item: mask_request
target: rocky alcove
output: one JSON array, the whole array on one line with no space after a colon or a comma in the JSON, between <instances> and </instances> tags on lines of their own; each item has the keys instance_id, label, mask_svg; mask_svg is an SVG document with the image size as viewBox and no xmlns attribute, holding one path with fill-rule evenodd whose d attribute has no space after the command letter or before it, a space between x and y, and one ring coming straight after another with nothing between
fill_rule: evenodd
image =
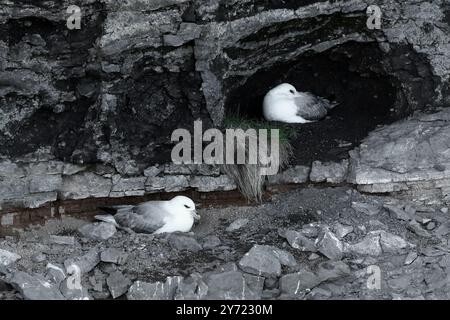
<instances>
[{"instance_id":1,"label":"rocky alcove","mask_svg":"<svg viewBox=\"0 0 450 320\"><path fill-rule=\"evenodd\" d=\"M365 299L421 299L448 298L450 172L450 93L449 6L446 0L427 1L363 0L338 1L220 0L93 0L81 5L83 21L81 30L68 30L66 9L73 1L0 1L0 299L152 299ZM192 127L194 120L203 120L204 128L222 128L227 116L261 120L262 99L271 86L288 81L300 89L341 103L326 119L312 124L292 126L297 132L291 165L282 172L268 179L269 201L253 206L243 206L234 182L214 165L174 165L170 160L172 130ZM86 221L98 212L98 205L133 204L146 200L168 199L180 193L212 207L201 208L202 221L193 228L194 234L131 235L110 224ZM366 288L366 267L376 265L382 269L382 290ZM366 26L368 5L378 5L383 15L380 29L371 29ZM80 290L68 287L69 268L75 264L82 270Z\"/></svg>"},{"instance_id":2,"label":"rocky alcove","mask_svg":"<svg viewBox=\"0 0 450 320\"><path fill-rule=\"evenodd\" d=\"M405 46L385 53L378 42L366 42L362 43L353 41L334 47L322 52L310 51L283 63L274 65L260 70L250 77L239 87L231 91L226 98L225 107L226 116L237 117L252 120L263 121L262 106L264 95L276 85L285 82L293 84L299 91L305 91L341 103L324 120L311 124L283 126L293 128L297 135L291 141L294 151L294 156L291 160L293 165L311 165L313 161L338 161L348 158L348 152L356 147L376 128L408 117L417 111L433 111L429 103L435 88L430 68L412 49ZM420 90L413 89L413 96L404 91L405 83L409 83L415 88L420 86Z\"/></svg>"}]
</instances>

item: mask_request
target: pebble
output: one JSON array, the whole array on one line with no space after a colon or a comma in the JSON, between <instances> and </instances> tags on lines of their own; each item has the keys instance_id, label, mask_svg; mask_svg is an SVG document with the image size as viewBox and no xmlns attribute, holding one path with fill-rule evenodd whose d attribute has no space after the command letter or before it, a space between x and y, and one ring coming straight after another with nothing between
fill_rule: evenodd
<instances>
[{"instance_id":1,"label":"pebble","mask_svg":"<svg viewBox=\"0 0 450 320\"><path fill-rule=\"evenodd\" d=\"M65 245L69 245L73 246L75 243L75 238L71 236L65 236L51 235L49 238L49 242L54 244Z\"/></svg>"},{"instance_id":2,"label":"pebble","mask_svg":"<svg viewBox=\"0 0 450 320\"><path fill-rule=\"evenodd\" d=\"M413 251L412 251L410 252L409 252L405 259L404 263L405 265L409 265L413 263L416 259L418 256L417 252Z\"/></svg>"},{"instance_id":3,"label":"pebble","mask_svg":"<svg viewBox=\"0 0 450 320\"><path fill-rule=\"evenodd\" d=\"M232 232L236 231L240 229L249 223L249 219L237 219L229 225L226 229L227 232Z\"/></svg>"},{"instance_id":4,"label":"pebble","mask_svg":"<svg viewBox=\"0 0 450 320\"><path fill-rule=\"evenodd\" d=\"M172 248L180 251L184 251L197 252L202 250L202 246L197 242L197 240L190 236L178 234L170 234L168 240L169 243Z\"/></svg>"}]
</instances>

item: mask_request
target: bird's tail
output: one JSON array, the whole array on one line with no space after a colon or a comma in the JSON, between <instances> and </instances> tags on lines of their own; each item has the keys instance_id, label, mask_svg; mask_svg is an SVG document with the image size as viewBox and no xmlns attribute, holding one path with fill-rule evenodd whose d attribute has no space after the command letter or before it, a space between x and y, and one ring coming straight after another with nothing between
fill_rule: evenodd
<instances>
[{"instance_id":1,"label":"bird's tail","mask_svg":"<svg viewBox=\"0 0 450 320\"><path fill-rule=\"evenodd\" d=\"M333 109L339 105L340 105L340 103L335 101L331 101L330 103L329 101L328 107L327 105L328 110L332 110Z\"/></svg>"},{"instance_id":2,"label":"bird's tail","mask_svg":"<svg viewBox=\"0 0 450 320\"><path fill-rule=\"evenodd\" d=\"M98 209L107 213L111 215L115 215L116 214L120 211L128 210L132 208L134 206L126 205L120 205L118 206L100 207L98 207Z\"/></svg>"},{"instance_id":3,"label":"bird's tail","mask_svg":"<svg viewBox=\"0 0 450 320\"><path fill-rule=\"evenodd\" d=\"M112 215L96 215L95 218L96 219L100 221L110 223L118 227L118 225L115 219Z\"/></svg>"}]
</instances>

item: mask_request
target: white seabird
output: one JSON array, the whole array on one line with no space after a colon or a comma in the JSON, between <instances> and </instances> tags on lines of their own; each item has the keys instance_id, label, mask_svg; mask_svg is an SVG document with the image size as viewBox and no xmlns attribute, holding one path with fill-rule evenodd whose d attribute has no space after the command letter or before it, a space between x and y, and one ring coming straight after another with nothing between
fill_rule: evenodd
<instances>
[{"instance_id":1,"label":"white seabird","mask_svg":"<svg viewBox=\"0 0 450 320\"><path fill-rule=\"evenodd\" d=\"M189 232L194 224L194 220L199 220L200 216L196 212L195 204L190 198L183 196L178 196L168 201L150 201L135 206L129 205L106 207L100 209L114 215L97 215L96 219L107 222L112 223L118 227L140 233L149 233L154 234L178 232Z\"/></svg>"},{"instance_id":2,"label":"white seabird","mask_svg":"<svg viewBox=\"0 0 450 320\"><path fill-rule=\"evenodd\" d=\"M295 87L288 83L284 83L274 88L267 93L264 99L263 106L263 113L266 120L271 121L276 121L288 123L308 123L323 119L327 115L329 111L339 104L314 95L308 92L298 92Z\"/></svg>"}]
</instances>

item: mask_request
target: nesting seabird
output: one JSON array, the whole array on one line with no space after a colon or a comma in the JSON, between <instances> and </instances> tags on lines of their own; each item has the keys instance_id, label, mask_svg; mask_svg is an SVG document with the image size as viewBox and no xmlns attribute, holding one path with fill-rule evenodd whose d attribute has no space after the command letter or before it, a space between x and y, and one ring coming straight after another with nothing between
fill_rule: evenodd
<instances>
[{"instance_id":1,"label":"nesting seabird","mask_svg":"<svg viewBox=\"0 0 450 320\"><path fill-rule=\"evenodd\" d=\"M287 83L284 83L274 88L267 93L264 99L263 106L263 111L265 119L269 121L276 121L288 123L307 123L317 121L323 119L328 113L332 109L339 104L314 95L308 92L298 92L295 87Z\"/></svg>"},{"instance_id":2,"label":"nesting seabird","mask_svg":"<svg viewBox=\"0 0 450 320\"><path fill-rule=\"evenodd\" d=\"M140 233L149 233L154 234L178 232L189 232L194 224L194 220L199 220L200 216L196 212L195 204L190 198L183 196L178 196L168 201L150 201L135 206L129 205L107 207L99 208L113 215L100 215L95 217L99 220L112 223L118 227Z\"/></svg>"}]
</instances>

